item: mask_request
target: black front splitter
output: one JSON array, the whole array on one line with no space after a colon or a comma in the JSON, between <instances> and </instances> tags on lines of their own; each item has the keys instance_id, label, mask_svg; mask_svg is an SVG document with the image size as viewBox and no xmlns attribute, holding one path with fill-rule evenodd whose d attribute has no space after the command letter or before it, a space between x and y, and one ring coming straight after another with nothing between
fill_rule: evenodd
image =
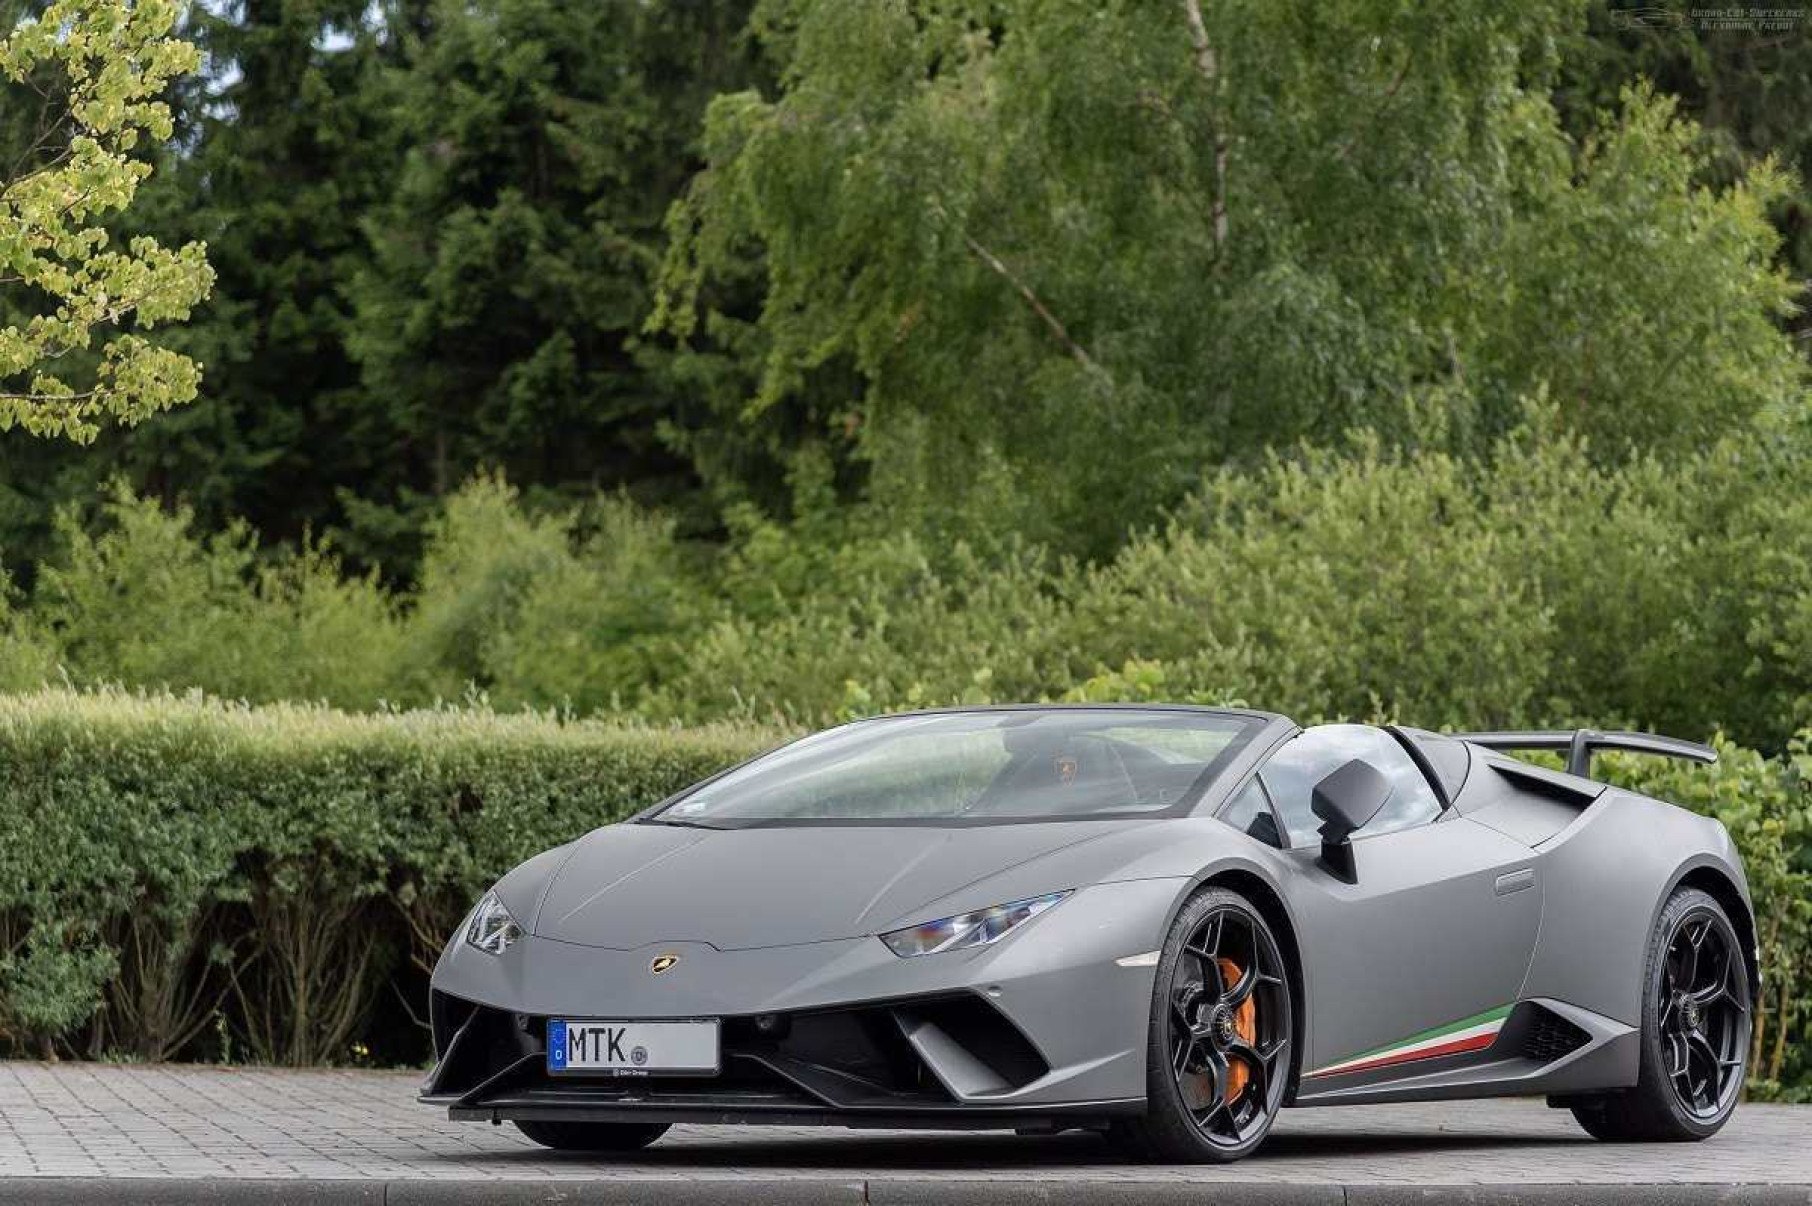
<instances>
[{"instance_id":1,"label":"black front splitter","mask_svg":"<svg viewBox=\"0 0 1812 1206\"><path fill-rule=\"evenodd\" d=\"M481 1103L447 1105L450 1120L503 1122L515 1120L645 1124L656 1123L711 1125L821 1126L860 1129L989 1130L1033 1130L1100 1129L1113 1120L1144 1114L1146 1102L1139 1099L1070 1104L1053 1107L1026 1106L1007 1110L966 1107L906 1111L821 1109L803 1106L751 1108L744 1106L625 1104L552 1104L521 1100L493 1100Z\"/></svg>"}]
</instances>

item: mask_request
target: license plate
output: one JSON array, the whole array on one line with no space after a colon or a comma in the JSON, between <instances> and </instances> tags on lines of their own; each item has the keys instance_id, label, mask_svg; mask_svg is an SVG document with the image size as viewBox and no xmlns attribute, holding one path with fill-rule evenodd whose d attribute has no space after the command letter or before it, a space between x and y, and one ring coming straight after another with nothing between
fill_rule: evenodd
<instances>
[{"instance_id":1,"label":"license plate","mask_svg":"<svg viewBox=\"0 0 1812 1206\"><path fill-rule=\"evenodd\" d=\"M674 1075L715 1075L720 1069L719 1024L717 1020L655 1021L572 1019L549 1019L547 1034L547 1069L552 1074L599 1073L621 1076Z\"/></svg>"}]
</instances>

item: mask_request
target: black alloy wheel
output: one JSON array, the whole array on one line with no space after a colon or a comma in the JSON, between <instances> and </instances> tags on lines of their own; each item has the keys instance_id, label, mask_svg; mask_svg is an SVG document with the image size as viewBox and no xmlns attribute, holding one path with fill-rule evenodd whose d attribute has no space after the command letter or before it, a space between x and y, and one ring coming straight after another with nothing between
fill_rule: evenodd
<instances>
[{"instance_id":1,"label":"black alloy wheel","mask_svg":"<svg viewBox=\"0 0 1812 1206\"><path fill-rule=\"evenodd\" d=\"M1148 1114L1116 1128L1114 1134L1142 1155L1177 1161L1230 1161L1247 1155L1264 1140L1283 1101L1291 1073L1293 1005L1287 968L1276 939L1263 916L1243 896L1213 887L1197 895L1181 910L1160 958L1154 996L1148 1071Z\"/></svg>"},{"instance_id":2,"label":"black alloy wheel","mask_svg":"<svg viewBox=\"0 0 1812 1206\"><path fill-rule=\"evenodd\" d=\"M1736 935L1722 914L1707 908L1688 912L1675 927L1663 961L1661 982L1658 986L1658 1025L1669 1078L1680 1105L1695 1118L1711 1122L1723 1113L1741 1090L1749 1035L1747 977Z\"/></svg>"},{"instance_id":3,"label":"black alloy wheel","mask_svg":"<svg viewBox=\"0 0 1812 1206\"><path fill-rule=\"evenodd\" d=\"M1710 1137L1725 1124L1741 1098L1752 1031L1750 970L1740 938L1726 911L1713 896L1695 888L1681 888L1670 897L1657 922L1649 946L1642 1019L1639 1078L1632 1088L1578 1098L1569 1103L1577 1120L1595 1138L1615 1142L1690 1141Z\"/></svg>"}]
</instances>

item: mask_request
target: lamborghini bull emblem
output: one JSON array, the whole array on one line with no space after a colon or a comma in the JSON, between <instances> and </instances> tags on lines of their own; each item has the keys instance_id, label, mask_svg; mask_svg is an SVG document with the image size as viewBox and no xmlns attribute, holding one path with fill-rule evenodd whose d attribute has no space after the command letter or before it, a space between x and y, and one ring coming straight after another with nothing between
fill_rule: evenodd
<instances>
[{"instance_id":1,"label":"lamborghini bull emblem","mask_svg":"<svg viewBox=\"0 0 1812 1206\"><path fill-rule=\"evenodd\" d=\"M1055 769L1060 780L1066 786L1071 784L1075 781L1078 770L1078 762L1075 756L1068 755L1058 755L1054 761Z\"/></svg>"},{"instance_id":2,"label":"lamborghini bull emblem","mask_svg":"<svg viewBox=\"0 0 1812 1206\"><path fill-rule=\"evenodd\" d=\"M668 971L679 962L680 956L672 953L664 953L653 958L649 965L650 974L659 975Z\"/></svg>"}]
</instances>

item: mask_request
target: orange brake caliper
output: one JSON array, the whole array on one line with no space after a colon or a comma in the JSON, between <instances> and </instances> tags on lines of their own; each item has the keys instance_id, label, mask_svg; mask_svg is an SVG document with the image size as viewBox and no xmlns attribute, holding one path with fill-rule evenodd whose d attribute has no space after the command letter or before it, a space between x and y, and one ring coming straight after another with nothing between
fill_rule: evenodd
<instances>
[{"instance_id":1,"label":"orange brake caliper","mask_svg":"<svg viewBox=\"0 0 1812 1206\"><path fill-rule=\"evenodd\" d=\"M1248 996L1233 1012L1234 1030L1247 1045L1254 1045L1256 1038L1256 994ZM1251 1071L1244 1058L1229 1061L1226 1099L1229 1104L1239 1097L1250 1079ZM1230 960L1223 957L1216 961L1226 989L1237 983L1243 970Z\"/></svg>"}]
</instances>

